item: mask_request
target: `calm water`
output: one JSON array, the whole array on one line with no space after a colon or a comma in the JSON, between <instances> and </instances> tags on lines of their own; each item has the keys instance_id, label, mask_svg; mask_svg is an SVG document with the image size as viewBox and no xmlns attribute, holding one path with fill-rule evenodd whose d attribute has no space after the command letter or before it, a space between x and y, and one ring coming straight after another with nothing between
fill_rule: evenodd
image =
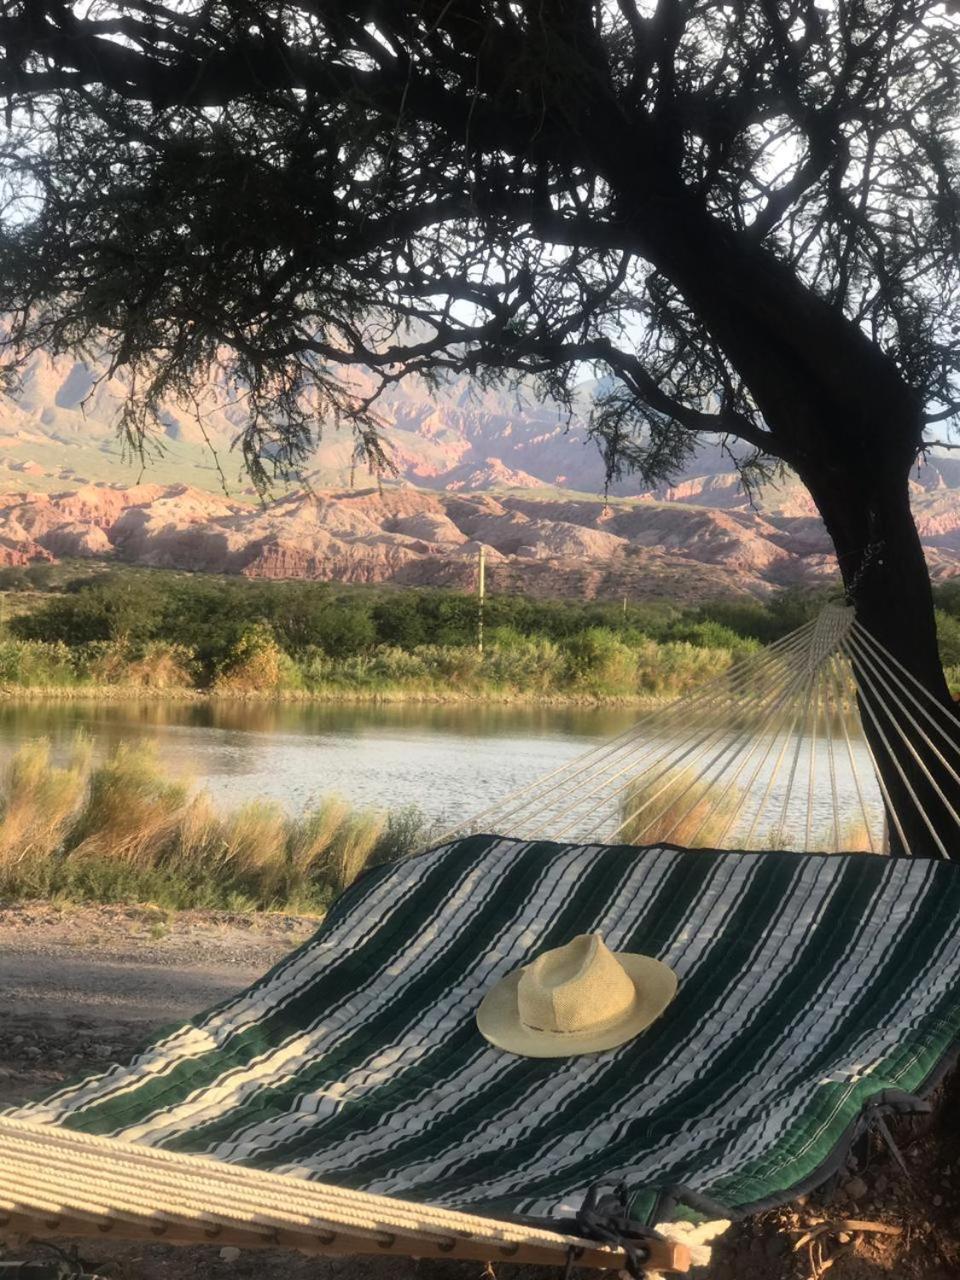
<instances>
[{"instance_id":1,"label":"calm water","mask_svg":"<svg viewBox=\"0 0 960 1280\"><path fill-rule=\"evenodd\" d=\"M99 757L123 741L149 740L169 774L209 793L223 809L255 799L272 799L296 813L334 792L358 806L385 809L416 805L436 830L460 824L516 790L633 725L640 714L631 708L557 708L318 705L30 702L0 704L0 765L24 740L50 738L56 758L65 759L78 729L89 734ZM830 846L835 794L841 814L862 826L853 777L839 754L837 776L833 780L822 740L804 736L798 756L775 773L781 741L758 740L757 758L766 760L765 769L751 778L745 793L764 800L749 841L802 848L809 812L814 848ZM600 813L616 828L618 804L587 789L584 830L569 831L570 838L599 838L610 833L595 826ZM728 776L723 752L712 770L703 759L696 766L721 789ZM670 742L652 738L639 747L634 763L639 772L646 756L656 757ZM883 819L874 782L865 783L877 838ZM855 745L859 773L867 780L872 772L862 744ZM729 834L734 843L748 838L739 826ZM787 839L771 834L777 826L791 834ZM736 776L744 786L751 771ZM754 817L744 809L746 824Z\"/></svg>"},{"instance_id":2,"label":"calm water","mask_svg":"<svg viewBox=\"0 0 960 1280\"><path fill-rule=\"evenodd\" d=\"M415 803L431 821L450 826L556 766L632 725L638 713L630 709L399 706L392 707L300 705L52 702L0 704L0 762L27 739L49 737L58 756L64 756L77 729L86 730L101 755L123 740L147 739L155 744L159 758L172 774L206 790L226 808L260 797L277 800L297 812L327 793L335 792L358 804L387 809Z\"/></svg>"}]
</instances>

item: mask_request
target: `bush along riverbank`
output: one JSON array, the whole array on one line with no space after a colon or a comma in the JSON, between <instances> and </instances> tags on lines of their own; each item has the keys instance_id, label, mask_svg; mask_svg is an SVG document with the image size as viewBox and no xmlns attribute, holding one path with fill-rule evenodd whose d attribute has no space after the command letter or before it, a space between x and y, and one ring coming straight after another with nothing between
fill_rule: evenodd
<instances>
[{"instance_id":1,"label":"bush along riverbank","mask_svg":"<svg viewBox=\"0 0 960 1280\"><path fill-rule=\"evenodd\" d=\"M53 764L49 744L42 739L24 745L11 759L0 780L0 900L50 898L81 902L148 902L172 909L278 910L316 915L365 868L403 856L424 843L428 834L422 817L412 808L384 814L354 809L334 796L296 818L276 804L257 800L231 812L218 812L205 792L190 794L184 785L165 776L149 747L123 743L104 761L94 764L90 741L79 735L66 762Z\"/></svg>"},{"instance_id":2,"label":"bush along riverbank","mask_svg":"<svg viewBox=\"0 0 960 1280\"><path fill-rule=\"evenodd\" d=\"M725 669L736 657L791 629L811 610L807 600L785 596L774 604L719 604L692 611L665 604L644 605L491 597L486 603L483 653L478 648L478 603L473 596L433 590L392 591L303 582L253 582L123 568L58 580L46 590L8 590L3 601L8 622L0 638L0 688L9 696L37 693L61 696L196 696L438 701L640 701L675 697Z\"/></svg>"},{"instance_id":3,"label":"bush along riverbank","mask_svg":"<svg viewBox=\"0 0 960 1280\"><path fill-rule=\"evenodd\" d=\"M6 696L110 697L145 696L448 702L646 702L677 697L723 671L738 658L781 637L814 616L829 595L825 592L784 591L765 600L716 601L692 609L657 603L556 601L494 596L486 602L483 653L479 649L477 598L454 592L353 587L324 583L248 581L132 568L94 572L88 567L81 576L55 578L29 592L11 587L0 593L6 624L0 627L0 693ZM951 682L960 685L960 590L948 585L937 590L941 649Z\"/></svg>"},{"instance_id":4,"label":"bush along riverbank","mask_svg":"<svg viewBox=\"0 0 960 1280\"><path fill-rule=\"evenodd\" d=\"M138 696L189 699L204 697L250 699L463 702L643 703L676 697L726 669L735 657L730 650L697 646L684 641L661 644L642 638L630 643L600 628L589 629L568 644L518 637L488 642L482 654L475 647L424 645L408 650L382 645L347 657L331 657L318 650L295 660L285 653L266 627L256 626L247 631L210 681L197 678L195 661L181 646L155 641L142 646L123 640L75 648L38 641L0 639L0 694L7 697L113 698Z\"/></svg>"}]
</instances>

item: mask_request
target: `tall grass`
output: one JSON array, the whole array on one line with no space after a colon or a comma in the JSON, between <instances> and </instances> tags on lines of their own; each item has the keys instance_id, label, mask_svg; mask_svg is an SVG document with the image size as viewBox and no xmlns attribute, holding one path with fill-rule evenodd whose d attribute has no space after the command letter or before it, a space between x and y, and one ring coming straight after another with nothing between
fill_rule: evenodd
<instances>
[{"instance_id":1,"label":"tall grass","mask_svg":"<svg viewBox=\"0 0 960 1280\"><path fill-rule=\"evenodd\" d=\"M723 788L699 779L693 769L676 769L660 777L639 778L627 789L621 802L621 828L616 838L618 842L643 845L667 842L688 847L715 847L722 842L727 829L732 823L743 800L743 791L731 787L724 795Z\"/></svg>"},{"instance_id":2,"label":"tall grass","mask_svg":"<svg viewBox=\"0 0 960 1280\"><path fill-rule=\"evenodd\" d=\"M726 847L742 838L745 825L742 815L754 813L754 803L743 786L699 778L694 767L654 768L650 778L641 776L628 786L620 803L620 828L615 838L619 843L645 845L670 843L688 847L711 848ZM831 819L821 820L812 832L813 847L832 852L861 852L871 849L870 835L862 816L850 815L835 826ZM790 845L790 835L776 822L764 824L753 837L750 847L758 849L781 849Z\"/></svg>"},{"instance_id":3,"label":"tall grass","mask_svg":"<svg viewBox=\"0 0 960 1280\"><path fill-rule=\"evenodd\" d=\"M318 912L366 868L405 855L426 838L423 818L410 808L388 815L352 808L339 798L329 798L301 816L293 818L272 802L254 801L226 814L218 811L206 793L190 795L184 786L165 777L149 746L122 743L108 758L94 765L89 742L80 737L63 766L53 764L49 742L41 740L24 745L10 761L0 781L0 898L61 897L77 901L149 901L172 908L279 909Z\"/></svg>"},{"instance_id":4,"label":"tall grass","mask_svg":"<svg viewBox=\"0 0 960 1280\"><path fill-rule=\"evenodd\" d=\"M738 654L732 649L702 646L685 640L660 642L632 632L626 640L608 629L593 626L562 641L522 635L509 627L495 628L481 655L475 645L420 644L408 649L385 644L335 657L309 645L294 657L284 651L264 628L248 630L212 672L189 647L158 640L135 645L123 639L76 644L0 637L0 692L15 695L28 691L57 696L195 696L202 691L220 698L343 698L438 701L540 699L588 701L639 700L677 697L724 670Z\"/></svg>"},{"instance_id":5,"label":"tall grass","mask_svg":"<svg viewBox=\"0 0 960 1280\"><path fill-rule=\"evenodd\" d=\"M43 739L24 745L8 764L2 779L2 819L0 823L0 884L7 877L23 874L24 870L49 856L50 851L62 846L84 800L90 764L90 744L84 737L77 737L67 767L55 767L51 764L49 743Z\"/></svg>"}]
</instances>

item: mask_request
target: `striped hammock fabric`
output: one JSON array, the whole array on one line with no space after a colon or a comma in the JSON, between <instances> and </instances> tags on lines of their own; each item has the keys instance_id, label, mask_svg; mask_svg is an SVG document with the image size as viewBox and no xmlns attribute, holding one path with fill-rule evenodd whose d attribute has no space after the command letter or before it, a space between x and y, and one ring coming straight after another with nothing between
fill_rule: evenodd
<instances>
[{"instance_id":1,"label":"striped hammock fabric","mask_svg":"<svg viewBox=\"0 0 960 1280\"><path fill-rule=\"evenodd\" d=\"M947 1063L960 1034L960 869L950 864L853 854L833 856L570 845L475 835L368 874L337 901L318 933L251 988L155 1042L135 1060L7 1115L418 1201L506 1217L569 1218L591 1185L625 1180L639 1217L666 1213L668 1201L729 1215L779 1201L826 1177L875 1106L913 1106ZM681 980L677 998L657 1023L617 1051L562 1060L518 1058L489 1046L475 1029L474 1010L490 985L543 950L588 931L601 931L611 948L649 953L671 964Z\"/></svg>"}]
</instances>

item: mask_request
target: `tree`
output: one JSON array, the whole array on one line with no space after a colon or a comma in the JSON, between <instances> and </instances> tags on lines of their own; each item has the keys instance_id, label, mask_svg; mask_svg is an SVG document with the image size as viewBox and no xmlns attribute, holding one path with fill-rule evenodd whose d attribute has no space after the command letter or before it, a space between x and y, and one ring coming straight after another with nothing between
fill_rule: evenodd
<instances>
[{"instance_id":1,"label":"tree","mask_svg":"<svg viewBox=\"0 0 960 1280\"><path fill-rule=\"evenodd\" d=\"M262 478L265 457L283 469L303 458L322 416L352 422L361 452L377 461L376 394L409 372L526 378L568 405L586 365L605 378L592 423L613 474L636 467L650 479L670 473L703 436L747 443L754 466L784 462L806 482L833 540L844 581L865 625L945 705L930 587L908 500L908 477L933 422L947 428L960 412L960 191L957 150L960 20L952 0L611 0L303 0L299 3L22 0L0 17L0 87L8 99L4 227L0 250L0 307L11 315L10 350L106 348L132 380L123 429L140 442L167 392L191 393L221 361L248 398L244 456ZM375 388L351 388L343 369L374 370ZM917 781L937 825L954 825ZM921 824L910 846L929 844Z\"/></svg>"},{"instance_id":2,"label":"tree","mask_svg":"<svg viewBox=\"0 0 960 1280\"><path fill-rule=\"evenodd\" d=\"M13 618L9 625L13 634L25 639L74 645L96 642L128 641L140 645L156 637L164 603L150 582L110 575L100 581L90 580L84 590L54 597L37 609Z\"/></svg>"}]
</instances>

